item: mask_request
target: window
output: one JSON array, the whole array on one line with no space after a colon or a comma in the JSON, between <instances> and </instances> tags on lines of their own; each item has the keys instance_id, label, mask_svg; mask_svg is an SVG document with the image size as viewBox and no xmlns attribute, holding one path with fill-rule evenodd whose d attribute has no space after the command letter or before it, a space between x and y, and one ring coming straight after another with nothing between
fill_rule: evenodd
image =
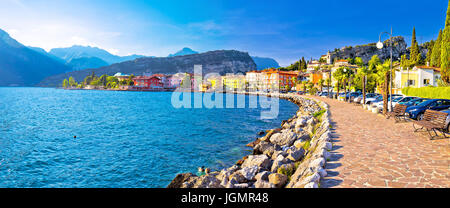
<instances>
[{"instance_id":1,"label":"window","mask_svg":"<svg viewBox=\"0 0 450 208\"><path fill-rule=\"evenodd\" d=\"M408 86L415 86L415 80L408 80L406 84Z\"/></svg>"},{"instance_id":2,"label":"window","mask_svg":"<svg viewBox=\"0 0 450 208\"><path fill-rule=\"evenodd\" d=\"M426 86L430 85L430 79L424 79L423 82L424 85Z\"/></svg>"}]
</instances>

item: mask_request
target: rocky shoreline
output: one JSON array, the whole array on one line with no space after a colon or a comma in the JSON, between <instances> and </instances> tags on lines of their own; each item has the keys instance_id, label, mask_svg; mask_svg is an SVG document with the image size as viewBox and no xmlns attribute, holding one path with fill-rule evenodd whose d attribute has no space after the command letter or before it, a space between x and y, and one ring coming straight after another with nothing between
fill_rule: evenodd
<instances>
[{"instance_id":1,"label":"rocky shoreline","mask_svg":"<svg viewBox=\"0 0 450 208\"><path fill-rule=\"evenodd\" d=\"M263 93L244 93L250 95L254 95L274 97L278 97L281 99L286 99L298 105L299 109L293 117L283 122L280 128L274 129L267 131L266 135L246 145L253 148L253 153L239 160L236 164L229 168L199 176L191 173L186 173L178 174L166 188L319 188L321 179L328 174L324 168L327 161L331 154L332 145L331 140L331 125L328 110L328 105L323 102L293 94Z\"/></svg>"}]
</instances>

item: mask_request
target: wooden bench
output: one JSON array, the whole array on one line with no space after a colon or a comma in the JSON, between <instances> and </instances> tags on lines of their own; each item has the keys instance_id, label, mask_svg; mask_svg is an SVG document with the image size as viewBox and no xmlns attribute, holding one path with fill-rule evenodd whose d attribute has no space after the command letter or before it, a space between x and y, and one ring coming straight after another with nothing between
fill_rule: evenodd
<instances>
[{"instance_id":1,"label":"wooden bench","mask_svg":"<svg viewBox=\"0 0 450 208\"><path fill-rule=\"evenodd\" d=\"M402 121L400 120L406 121L408 120L408 116L405 115L405 114L407 107L406 105L401 104L397 104L394 108L392 112L388 112L387 115L387 119L391 118L389 117L394 117L395 121L395 122Z\"/></svg>"},{"instance_id":2,"label":"wooden bench","mask_svg":"<svg viewBox=\"0 0 450 208\"><path fill-rule=\"evenodd\" d=\"M444 136L446 139L447 137L445 133L444 134L445 129L446 119L448 115L448 113L441 112L432 110L426 110L422 120L417 121L413 121L413 126L415 130L416 133L417 131L425 128L429 135L431 139L438 137L438 135L436 131L440 131ZM433 131L435 135L434 136L430 133ZM416 125L422 127L420 128L416 127Z\"/></svg>"}]
</instances>

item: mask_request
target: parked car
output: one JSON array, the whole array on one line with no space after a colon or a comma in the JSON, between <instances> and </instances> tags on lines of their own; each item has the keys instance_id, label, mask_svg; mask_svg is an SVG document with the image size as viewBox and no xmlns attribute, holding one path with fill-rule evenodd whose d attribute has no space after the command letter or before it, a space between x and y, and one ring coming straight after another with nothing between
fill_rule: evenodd
<instances>
[{"instance_id":1,"label":"parked car","mask_svg":"<svg viewBox=\"0 0 450 208\"><path fill-rule=\"evenodd\" d=\"M392 95L392 102L394 107L394 104L395 102L404 98L403 96L396 96ZM376 104L373 105L381 110L383 110L384 103L382 99L379 103L378 101ZM389 103L391 99L391 97L388 97L387 102L388 100L388 105L389 107Z\"/></svg>"},{"instance_id":2,"label":"parked car","mask_svg":"<svg viewBox=\"0 0 450 208\"><path fill-rule=\"evenodd\" d=\"M399 103L405 105L409 107L410 106L415 106L427 100L430 100L427 98L419 98L406 102L401 102Z\"/></svg>"},{"instance_id":3,"label":"parked car","mask_svg":"<svg viewBox=\"0 0 450 208\"><path fill-rule=\"evenodd\" d=\"M377 99L377 100L372 102L371 104L373 107L377 107L378 104L383 103L383 96L379 96L381 97L381 99ZM394 95L393 93L392 98L394 100L398 98L399 97L403 95ZM390 95L387 99L387 100L389 103L391 99ZM382 107L382 104L381 105Z\"/></svg>"},{"instance_id":4,"label":"parked car","mask_svg":"<svg viewBox=\"0 0 450 208\"><path fill-rule=\"evenodd\" d=\"M380 94L376 93L367 93L366 96L366 105L367 103L367 102L369 99L373 99L377 97L378 96L380 96ZM363 101L364 101L362 97L360 101L361 104L365 104Z\"/></svg>"},{"instance_id":5,"label":"parked car","mask_svg":"<svg viewBox=\"0 0 450 208\"><path fill-rule=\"evenodd\" d=\"M450 100L448 99L431 99L426 101L425 101L415 106L411 106L406 109L406 113L408 113L410 118L418 120L422 120L424 113L427 109L436 110L438 111L450 108Z\"/></svg>"},{"instance_id":6,"label":"parked car","mask_svg":"<svg viewBox=\"0 0 450 208\"><path fill-rule=\"evenodd\" d=\"M352 93L348 93L346 97L346 101L347 100L353 101L354 99L362 94L361 92L350 92Z\"/></svg>"},{"instance_id":7,"label":"parked car","mask_svg":"<svg viewBox=\"0 0 450 208\"><path fill-rule=\"evenodd\" d=\"M377 102L382 100L384 98L380 95L377 96L372 98L366 99L366 104L370 105L371 104L374 102Z\"/></svg>"},{"instance_id":8,"label":"parked car","mask_svg":"<svg viewBox=\"0 0 450 208\"><path fill-rule=\"evenodd\" d=\"M302 95L306 94L302 91L298 91L297 94Z\"/></svg>"},{"instance_id":9,"label":"parked car","mask_svg":"<svg viewBox=\"0 0 450 208\"><path fill-rule=\"evenodd\" d=\"M363 94L361 94L361 95L355 98L354 101L355 102L362 104L363 104ZM379 95L380 94L374 93L366 93L366 99L375 97Z\"/></svg>"},{"instance_id":10,"label":"parked car","mask_svg":"<svg viewBox=\"0 0 450 208\"><path fill-rule=\"evenodd\" d=\"M406 97L402 97L399 99L397 99L393 100L393 107L394 107L398 104L399 104L413 100L418 98L419 97L414 97L408 96Z\"/></svg>"},{"instance_id":11,"label":"parked car","mask_svg":"<svg viewBox=\"0 0 450 208\"><path fill-rule=\"evenodd\" d=\"M447 109L442 111L443 112L448 113L448 115L446 121L446 126L445 131L448 133L450 133L450 108Z\"/></svg>"}]
</instances>

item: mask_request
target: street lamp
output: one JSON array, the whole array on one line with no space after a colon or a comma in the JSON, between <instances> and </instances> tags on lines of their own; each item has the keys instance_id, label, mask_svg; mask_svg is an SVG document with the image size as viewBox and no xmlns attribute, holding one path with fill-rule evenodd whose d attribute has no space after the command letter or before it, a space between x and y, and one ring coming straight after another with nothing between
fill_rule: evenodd
<instances>
[{"instance_id":1,"label":"street lamp","mask_svg":"<svg viewBox=\"0 0 450 208\"><path fill-rule=\"evenodd\" d=\"M389 86L390 93L389 91L390 99L389 106L391 111L392 109L392 80L393 62L392 58L393 60L392 48L393 50L392 37L393 37L392 32L392 28L391 26L391 31L390 33L386 32L381 32L379 36L379 41L376 45L378 49L382 49L384 46L382 42L381 41L381 36L384 34L386 34L390 36L390 72L390 80ZM386 110L389 111L389 108Z\"/></svg>"}]
</instances>

